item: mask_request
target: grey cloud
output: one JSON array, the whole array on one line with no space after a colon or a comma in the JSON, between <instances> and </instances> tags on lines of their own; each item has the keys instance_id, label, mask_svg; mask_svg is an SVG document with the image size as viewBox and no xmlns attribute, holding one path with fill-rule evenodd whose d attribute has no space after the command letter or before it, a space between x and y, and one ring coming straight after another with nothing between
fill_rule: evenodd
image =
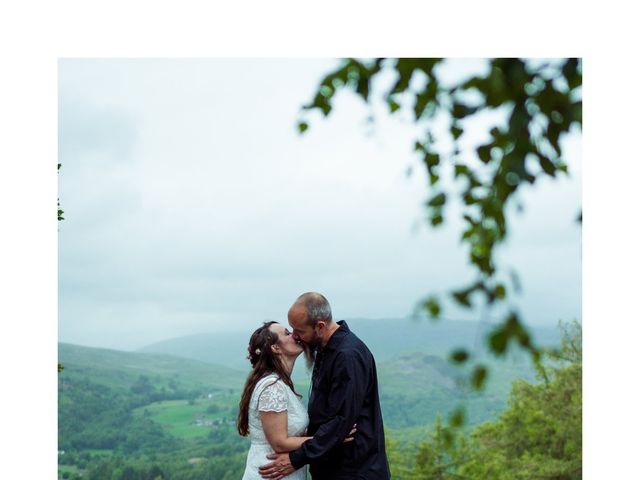
<instances>
[{"instance_id":1,"label":"grey cloud","mask_svg":"<svg viewBox=\"0 0 640 480\"><path fill-rule=\"evenodd\" d=\"M111 162L122 162L131 161L131 153L136 140L136 132L134 119L120 110L74 97L71 92L61 92L61 100L59 110L59 153L61 162L73 164L97 157L96 153L101 154Z\"/></svg>"},{"instance_id":2,"label":"grey cloud","mask_svg":"<svg viewBox=\"0 0 640 480\"><path fill-rule=\"evenodd\" d=\"M248 328L267 318L282 319L294 297L306 290L324 291L340 317L397 317L411 313L414 303L432 290L445 291L473 278L453 218L440 232L422 228L412 234L412 224L425 218L421 206L427 194L420 178L405 180L403 159L413 159L405 127L384 121L374 140L365 138L359 122L366 113L358 100L345 96L330 122L317 122L303 139L295 133L294 122L300 105L308 99L328 61L117 61L74 61L61 66L60 197L68 219L60 223L59 246L60 338L65 341L131 349L172 336L219 329ZM575 179L572 188L561 187L553 196L525 198L528 211L517 220L512 242L505 248L504 257L521 270L526 289L519 305L531 320L548 319L552 312L579 312L579 257L567 254L578 250L579 232L568 230L558 212L580 200ZM554 264L559 273L552 278L540 260Z\"/></svg>"}]
</instances>

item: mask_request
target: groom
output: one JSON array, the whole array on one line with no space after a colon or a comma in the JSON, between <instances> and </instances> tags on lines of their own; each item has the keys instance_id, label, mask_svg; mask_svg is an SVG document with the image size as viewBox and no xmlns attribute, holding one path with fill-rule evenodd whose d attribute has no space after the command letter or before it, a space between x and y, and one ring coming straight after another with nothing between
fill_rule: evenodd
<instances>
[{"instance_id":1,"label":"groom","mask_svg":"<svg viewBox=\"0 0 640 480\"><path fill-rule=\"evenodd\" d=\"M316 480L336 480L360 478L370 480L390 480L390 473L385 450L383 423L379 399L375 361L369 349L348 327L345 321L333 322L329 303L323 295L309 291L298 298L288 312L288 319L294 338L305 345L315 358L312 379L312 388L308 405L310 421L306 435L314 436L298 449L287 453L268 455L272 462L259 468L262 477L277 480L308 464L312 478ZM355 423L357 431L353 442L342 443Z\"/></svg>"}]
</instances>

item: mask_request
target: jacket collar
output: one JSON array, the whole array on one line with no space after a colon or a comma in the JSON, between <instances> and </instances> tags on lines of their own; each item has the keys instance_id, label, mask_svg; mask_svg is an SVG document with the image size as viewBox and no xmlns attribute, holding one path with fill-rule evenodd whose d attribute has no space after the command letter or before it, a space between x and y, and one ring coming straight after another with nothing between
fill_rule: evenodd
<instances>
[{"instance_id":1,"label":"jacket collar","mask_svg":"<svg viewBox=\"0 0 640 480\"><path fill-rule=\"evenodd\" d=\"M342 320L335 322L340 326L332 335L329 340L327 344L323 349L325 351L330 350L334 350L341 344L345 337L351 333L346 321Z\"/></svg>"}]
</instances>

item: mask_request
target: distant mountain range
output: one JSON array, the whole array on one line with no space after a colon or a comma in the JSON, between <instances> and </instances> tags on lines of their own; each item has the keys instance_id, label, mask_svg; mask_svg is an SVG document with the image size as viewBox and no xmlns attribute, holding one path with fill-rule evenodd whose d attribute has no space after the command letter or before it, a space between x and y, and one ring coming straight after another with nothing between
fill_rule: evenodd
<instances>
[{"instance_id":1,"label":"distant mountain range","mask_svg":"<svg viewBox=\"0 0 640 480\"><path fill-rule=\"evenodd\" d=\"M475 353L476 357L484 357L484 339L493 326L487 323L460 321L446 321L432 322L425 320L417 321L409 318L384 320L354 319L347 320L350 329L360 337L368 346L378 362L385 361L404 353L418 352L441 356L445 356L452 348L465 347ZM138 352L168 354L196 360L207 363L221 365L246 371L248 366L246 349L251 332L241 333L208 333L179 337L151 344L139 349ZM559 343L560 333L556 327L534 327L533 332L534 341L541 345L549 346ZM516 352L510 355L512 360L519 361L524 358L522 353Z\"/></svg>"}]
</instances>

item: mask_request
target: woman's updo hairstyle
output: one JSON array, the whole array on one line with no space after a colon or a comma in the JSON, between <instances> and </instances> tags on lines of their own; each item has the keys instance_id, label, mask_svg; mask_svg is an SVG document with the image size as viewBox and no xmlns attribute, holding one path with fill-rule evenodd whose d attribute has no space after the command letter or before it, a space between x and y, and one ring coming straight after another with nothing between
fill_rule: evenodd
<instances>
[{"instance_id":1,"label":"woman's updo hairstyle","mask_svg":"<svg viewBox=\"0 0 640 480\"><path fill-rule=\"evenodd\" d=\"M278 343L278 335L268 328L277 322L273 321L263 322L263 325L254 331L250 338L248 348L248 353L247 357L254 369L260 363L267 367L275 368L275 363L279 361L274 354L271 347Z\"/></svg>"},{"instance_id":2,"label":"woman's updo hairstyle","mask_svg":"<svg viewBox=\"0 0 640 480\"><path fill-rule=\"evenodd\" d=\"M250 400L254 389L259 380L272 373L276 373L283 382L290 387L293 392L300 397L295 390L289 374L286 369L280 357L273 352L272 346L277 344L279 340L278 334L270 330L270 326L278 322L273 321L263 322L263 325L254 331L250 338L248 348L248 353L247 357L251 363L252 369L247 378L240 401L237 422L238 431L240 435L245 436L249 434L248 416Z\"/></svg>"}]
</instances>

